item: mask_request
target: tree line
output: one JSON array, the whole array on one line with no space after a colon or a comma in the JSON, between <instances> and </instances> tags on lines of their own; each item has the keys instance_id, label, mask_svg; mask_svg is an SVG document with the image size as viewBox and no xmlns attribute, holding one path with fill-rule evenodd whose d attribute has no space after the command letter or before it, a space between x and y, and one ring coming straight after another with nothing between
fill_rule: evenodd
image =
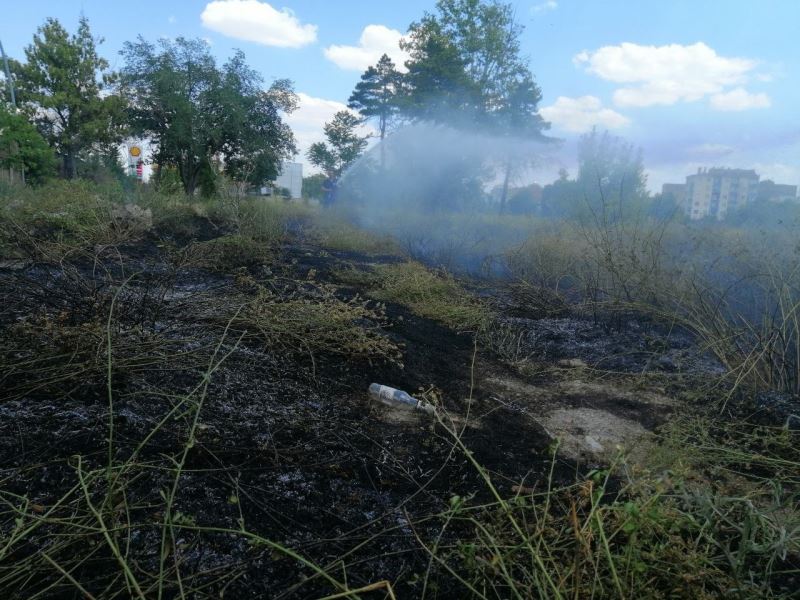
<instances>
[{"instance_id":1,"label":"tree line","mask_svg":"<svg viewBox=\"0 0 800 600\"><path fill-rule=\"evenodd\" d=\"M148 138L155 149L152 158L156 179L171 168L178 176L185 192L191 196L200 186L212 187L216 168L235 181L256 184L275 178L281 161L296 155L295 138L282 116L297 108L297 98L289 80L278 80L265 88L262 77L246 64L244 55L237 51L224 65L218 65L204 41L181 38L150 43L140 36L135 42L127 42L121 52L125 64L118 72L109 71L109 62L97 52L103 40L92 35L88 20L82 16L76 34L71 34L55 19L46 19L25 51L25 61L10 60L11 81L5 83L15 89L16 106L0 105L0 156L3 166L26 174L28 181L39 181L57 171L60 176L68 179L89 175L99 164L112 171L121 171L118 148L129 137Z\"/></svg>"},{"instance_id":2,"label":"tree line","mask_svg":"<svg viewBox=\"0 0 800 600\"><path fill-rule=\"evenodd\" d=\"M56 170L65 179L86 176L99 166L120 171L118 147L132 136L152 141L155 181L166 172L178 177L186 194L212 190L218 172L243 185L261 185L276 178L282 161L297 155L296 141L284 118L299 106L291 80L279 79L266 86L261 75L248 66L240 50L220 66L204 41L182 38L152 42L140 37L122 47L122 68L113 72L97 49L103 40L92 35L88 20L82 16L76 33L70 34L56 19L49 19L36 31L22 61L10 60L12 84L16 90L17 106L0 105L0 160L4 167L24 171L29 181L41 180ZM365 151L368 136L359 133L359 126L370 121L381 141L399 124L424 122L504 138L544 139L548 125L537 112L542 93L519 46L522 27L515 21L511 6L498 0L438 0L433 11L411 24L401 46L410 58L400 67L385 55L363 73L348 101L349 110L337 113L324 127L325 141L311 145L306 157L333 182ZM511 174L524 156L502 155L485 157L504 172L501 205L506 204ZM380 165L385 166L385 152L381 144Z\"/></svg>"},{"instance_id":3,"label":"tree line","mask_svg":"<svg viewBox=\"0 0 800 600\"><path fill-rule=\"evenodd\" d=\"M466 0L438 0L434 10L410 25L407 35L399 45L410 56L401 69L386 54L364 72L349 99L348 107L375 124L378 138L383 141L394 125L424 122L497 138L545 140L544 132L549 126L538 113L541 91L520 48L521 25L515 22L511 5L496 1ZM318 143L309 151L309 160L336 180L349 163L347 159L359 142L355 133L356 122L346 116L346 111L338 114L326 129L328 143ZM505 204L511 175L516 166L527 158L514 152L492 157L487 151L485 161L493 161L505 172L501 203L501 211ZM386 168L386 147L380 143L380 168ZM482 165L465 166L464 172L476 173ZM457 180L449 194L464 194L466 189L458 189ZM336 142L340 139L346 140L343 145Z\"/></svg>"}]
</instances>

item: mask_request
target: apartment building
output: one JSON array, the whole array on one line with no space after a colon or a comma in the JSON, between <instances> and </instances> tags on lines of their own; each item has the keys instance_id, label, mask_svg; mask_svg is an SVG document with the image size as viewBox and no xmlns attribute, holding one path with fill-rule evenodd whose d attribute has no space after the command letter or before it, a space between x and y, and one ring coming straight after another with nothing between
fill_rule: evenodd
<instances>
[{"instance_id":1,"label":"apartment building","mask_svg":"<svg viewBox=\"0 0 800 600\"><path fill-rule=\"evenodd\" d=\"M754 170L717 168L699 168L696 174L687 176L684 192L685 210L690 219L695 220L712 217L722 221L728 213L743 207L756 199L758 192L759 176Z\"/></svg>"},{"instance_id":2,"label":"apartment building","mask_svg":"<svg viewBox=\"0 0 800 600\"><path fill-rule=\"evenodd\" d=\"M757 200L760 202L798 202L797 185L778 184L770 180L763 180L759 182Z\"/></svg>"},{"instance_id":3,"label":"apartment building","mask_svg":"<svg viewBox=\"0 0 800 600\"><path fill-rule=\"evenodd\" d=\"M275 182L276 188L284 188L289 190L291 199L300 199L302 196L302 189L303 171L302 164L293 162L284 161L282 164L281 172Z\"/></svg>"}]
</instances>

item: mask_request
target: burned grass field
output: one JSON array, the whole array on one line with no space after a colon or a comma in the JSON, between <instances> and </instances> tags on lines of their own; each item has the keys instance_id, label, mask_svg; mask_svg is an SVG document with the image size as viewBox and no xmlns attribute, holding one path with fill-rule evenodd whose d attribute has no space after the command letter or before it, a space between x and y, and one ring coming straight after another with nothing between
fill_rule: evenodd
<instances>
[{"instance_id":1,"label":"burned grass field","mask_svg":"<svg viewBox=\"0 0 800 600\"><path fill-rule=\"evenodd\" d=\"M7 598L139 597L408 598L790 596L797 588L798 549L796 433L761 405L718 420L707 408L720 392L723 368L683 331L630 315L613 326L551 295L509 282L463 281L415 262L350 226L330 227L315 214L279 206L223 214L183 204L145 206L136 209L97 205L91 215L52 211L6 214L0 280L0 391L0 591ZM437 406L434 417L375 404L366 392L373 381L406 390Z\"/></svg>"}]
</instances>

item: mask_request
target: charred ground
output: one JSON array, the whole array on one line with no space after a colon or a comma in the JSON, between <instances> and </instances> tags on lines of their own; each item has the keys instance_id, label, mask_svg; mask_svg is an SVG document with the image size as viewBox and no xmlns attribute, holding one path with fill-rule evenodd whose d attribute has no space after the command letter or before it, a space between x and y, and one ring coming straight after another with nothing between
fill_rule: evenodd
<instances>
[{"instance_id":1,"label":"charred ground","mask_svg":"<svg viewBox=\"0 0 800 600\"><path fill-rule=\"evenodd\" d=\"M179 231L164 222L138 230L116 222L123 239L85 245L66 244L42 230L20 233L22 253L0 264L2 363L0 420L4 550L0 581L5 597L73 597L77 589L96 596L317 597L343 590L381 598L391 588L398 597L463 597L488 584L501 598L517 579L532 595L540 582L523 568L501 576L499 550L476 543L490 530L512 559L520 545L502 539L510 534L501 516L510 509L529 510L543 494L548 502L526 526L544 540L549 528L575 538L578 519L631 493L622 474L601 470L612 464L638 465L656 444L654 432L698 399L690 393L721 369L681 331L631 318L613 327L560 304L537 304L516 286L495 282L460 282L389 253L344 249L302 218L290 219L279 242L245 238L227 224L194 215ZM370 402L365 390L374 381L420 394L440 408L437 420L394 411ZM437 316L435 299L415 294L433 282L456 297L443 296L448 311ZM765 583L778 591L793 585L789 575ZM701 586L710 590L728 579L716 574ZM547 561L561 562L560 535ZM796 556L788 553L780 562L789 569ZM397 280L408 276L414 285L398 287ZM556 488L566 495L549 500Z\"/></svg>"}]
</instances>

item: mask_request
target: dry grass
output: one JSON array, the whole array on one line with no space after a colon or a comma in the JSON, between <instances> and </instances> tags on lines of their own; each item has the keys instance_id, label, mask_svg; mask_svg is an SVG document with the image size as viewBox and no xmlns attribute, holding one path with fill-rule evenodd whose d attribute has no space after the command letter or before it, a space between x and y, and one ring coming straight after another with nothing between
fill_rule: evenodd
<instances>
[{"instance_id":1,"label":"dry grass","mask_svg":"<svg viewBox=\"0 0 800 600\"><path fill-rule=\"evenodd\" d=\"M297 289L294 293L278 295L262 287L254 300L247 302L232 322L233 327L255 334L269 347L300 356L308 356L313 363L320 354L339 356L346 360L391 361L400 364L402 354L396 345L387 338L383 331L388 322L380 306L374 302L357 296L347 300L338 299L331 287L309 283Z\"/></svg>"},{"instance_id":2,"label":"dry grass","mask_svg":"<svg viewBox=\"0 0 800 600\"><path fill-rule=\"evenodd\" d=\"M491 318L491 311L482 303L464 289L451 275L444 273L434 273L419 263L413 262L405 262L391 265L381 265L375 269L381 282L379 287L370 293L377 299L405 305L418 315L438 321L454 329L461 331L477 331L486 326Z\"/></svg>"},{"instance_id":3,"label":"dry grass","mask_svg":"<svg viewBox=\"0 0 800 600\"><path fill-rule=\"evenodd\" d=\"M434 597L438 579L449 576L460 583L465 598L495 599L508 598L791 598L795 593L800 571L800 458L796 433L732 422L721 423L691 415L672 423L646 467L632 467L622 454L606 469L590 472L585 478L565 487L555 487L552 470L547 481L514 486L510 491L495 484L492 473L479 464L461 440L462 431L441 407L437 413L440 424L448 431L456 449L480 474L495 501L481 502L453 495L447 510L416 525L415 536L431 560L422 580L422 597Z\"/></svg>"},{"instance_id":4,"label":"dry grass","mask_svg":"<svg viewBox=\"0 0 800 600\"><path fill-rule=\"evenodd\" d=\"M400 255L400 249L396 241L388 235L381 236L357 227L337 215L329 213L324 213L318 217L313 233L323 247L332 251L352 252L369 255Z\"/></svg>"},{"instance_id":5,"label":"dry grass","mask_svg":"<svg viewBox=\"0 0 800 600\"><path fill-rule=\"evenodd\" d=\"M383 332L388 324L382 306L362 298L342 299L331 286L295 281L280 289L257 284L243 275L232 284L246 290L190 318L208 326L213 343L196 343L189 354L179 354L186 341L154 333L169 277L148 287L128 271L122 279L98 266L109 256L94 247L135 238L141 231L119 229L105 203L69 204L62 215L57 200L4 204L1 222L18 236L7 249L58 264L62 311L28 316L2 332L0 381L8 398L37 397L65 398L89 380L96 388L93 400L107 403L100 441L89 456L74 456L64 465L24 465L23 470L59 469L68 485L55 497L43 499L8 489L8 478L0 478L0 590L32 597L160 598L216 596L245 572L240 563L222 563L202 573L192 569L190 558L197 547L239 542L250 552L289 560L306 574L303 583L322 582L328 598L395 597L382 572L368 585L349 584L345 557L317 564L301 550L254 533L247 526L236 479L230 475L229 515L203 521L180 510L179 492L190 476L212 379L242 344L261 343L278 352L312 360L333 356L343 361L400 361L400 350ZM513 488L500 485L463 442L462 416L451 419L434 397L429 399L440 407L436 417L450 444L446 459L470 463L484 483L489 501L455 496L440 513L404 517L428 563L414 587L420 598L433 598L457 588L462 598L788 598L796 595L800 556L800 443L796 431L688 415L669 425L644 468L631 466L622 455L606 469L594 471L569 486L556 486L552 473L532 489L523 482ZM787 389L796 384L798 317L796 271L764 269L757 272L777 306L758 325L732 320L724 302L686 305L683 317L720 357L726 357L736 383ZM368 281L375 299L403 304L417 314L461 331L480 331L491 320L491 311L449 275L408 261L339 277L360 285ZM172 372L181 369L197 373L196 381L186 393L162 392L164 411L141 439L121 441L115 427L119 399L115 381L157 368ZM259 224L248 230L240 219L237 233L187 251L181 261L197 250L210 268L226 271L265 260L270 245L285 236L291 217L269 207ZM381 246L346 231L340 248L367 253ZM154 219L162 224L185 215L209 217L205 209L182 207L169 215L154 207ZM136 496L137 483L158 476L160 495ZM90 278L62 258L79 256L100 269ZM538 268L552 263L558 246L551 239L536 257ZM619 273L601 281L645 282L653 273L648 267L642 277ZM175 423L168 433L177 442L148 453L149 445ZM560 289L565 280L554 271L533 284ZM572 258L555 269L572 268Z\"/></svg>"},{"instance_id":6,"label":"dry grass","mask_svg":"<svg viewBox=\"0 0 800 600\"><path fill-rule=\"evenodd\" d=\"M226 235L204 242L196 243L191 250L195 260L196 264L223 273L229 273L243 267L250 267L263 264L271 259L271 247L267 244L242 235Z\"/></svg>"}]
</instances>

